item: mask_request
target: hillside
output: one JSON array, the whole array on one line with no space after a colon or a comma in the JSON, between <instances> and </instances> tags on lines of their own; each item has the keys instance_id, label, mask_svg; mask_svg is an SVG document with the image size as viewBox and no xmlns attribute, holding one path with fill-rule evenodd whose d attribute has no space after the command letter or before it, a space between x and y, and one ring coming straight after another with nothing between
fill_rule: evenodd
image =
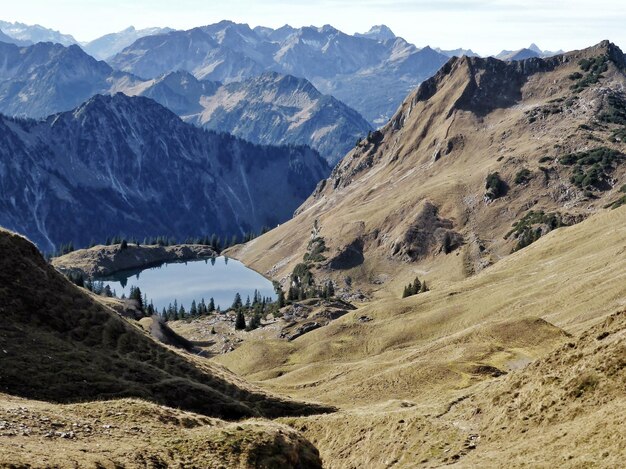
<instances>
[{"instance_id":1,"label":"hillside","mask_svg":"<svg viewBox=\"0 0 626 469\"><path fill-rule=\"evenodd\" d=\"M165 34L141 38L108 61L116 69L146 78L154 78L167 73L183 70L193 74L196 78L225 82L241 81L271 71L307 79L324 94L332 95L357 111L373 124L380 125L390 117L407 93L422 81L432 76L448 58L428 47L419 49L401 38L384 39L378 36L358 37L346 34L331 26L294 28L287 25L276 30L266 27L251 29L248 25L223 21L218 23L185 31L176 31Z\"/></svg>"},{"instance_id":2,"label":"hillside","mask_svg":"<svg viewBox=\"0 0 626 469\"><path fill-rule=\"evenodd\" d=\"M313 264L313 271L321 285L330 277L345 296L361 292L370 297L400 297L403 287L417 275L436 289L472 275L558 227L574 224L609 205L618 206L624 199L625 172L623 135L626 122L626 102L621 91L626 83L623 55L616 46L606 42L588 49L546 59L532 59L509 63L490 58L452 58L439 72L408 97L388 125L356 145L289 222L231 253L257 270L284 283L305 254L315 222L325 246L324 259Z\"/></svg>"},{"instance_id":3,"label":"hillside","mask_svg":"<svg viewBox=\"0 0 626 469\"><path fill-rule=\"evenodd\" d=\"M0 202L0 225L27 234L43 251L54 252L59 244L71 241L78 247L116 235L132 237L166 236L180 239L217 234L224 239L250 232L259 233L263 226L273 226L287 219L329 171L327 164L316 152L305 147L276 147L255 145L228 135L204 130L183 122L173 113L149 99L117 94L113 96L97 95L73 111L54 115L41 122L0 117L0 130L4 137L0 142L0 183L4 196Z\"/></svg>"},{"instance_id":4,"label":"hillside","mask_svg":"<svg viewBox=\"0 0 626 469\"><path fill-rule=\"evenodd\" d=\"M69 452L80 461L113 461L138 456L146 446L156 459L195 458L193 450L203 438L218 440L212 445L203 446L201 451L216 458L225 448L223 439L228 437L233 445L243 443L240 455L229 449L230 458L244 457L250 447L267 448L258 457L291 457L281 454L285 447L292 447L291 463L307 456L314 462L315 449L295 434L270 423L250 422L234 427L214 418L239 419L249 417L271 417L328 411L332 408L297 402L270 395L246 383L220 367L160 345L135 326L95 301L83 290L76 287L48 265L33 245L24 238L6 231L0 231L0 295L2 299L0 341L4 355L0 365L0 409L2 424L0 431L0 463L23 461L37 462L39 457L68 466L59 454L45 453L53 441L65 447L63 440L77 440L94 447L95 454L83 455L70 445ZM97 442L120 438L130 432L131 438L105 455L106 446L97 450ZM195 412L214 419L141 402L137 399ZM31 451L25 452L11 436L27 437L32 432L32 436L24 441ZM146 445L145 437L138 438L145 430L161 439ZM182 427L176 441L168 433L168 428ZM55 403L86 403L67 406L31 401L35 399ZM169 451L163 451L162 444L169 440ZM113 400L106 405L97 401Z\"/></svg>"},{"instance_id":5,"label":"hillside","mask_svg":"<svg viewBox=\"0 0 626 469\"><path fill-rule=\"evenodd\" d=\"M455 58L409 96L388 125L356 146L286 224L228 253L283 283L305 256L319 285L331 278L341 296L362 298L359 309L292 341L245 341L233 352L213 359L266 388L301 399L314 397L342 408L337 414L284 420L312 440L328 467L501 467L582 467L614 467L626 454L620 431L624 393L624 314L626 249L626 181L623 140L626 122L624 56L617 47L607 42L552 58L505 62L494 59ZM417 276L428 283L430 291L401 299L403 288Z\"/></svg>"},{"instance_id":6,"label":"hillside","mask_svg":"<svg viewBox=\"0 0 626 469\"><path fill-rule=\"evenodd\" d=\"M297 398L313 397L339 406L342 411L328 416L283 420L302 432L319 448L326 468L406 466L435 467L457 461L465 467L503 467L503 459L514 468L532 463L542 467L580 467L593 458L598 467L612 467L624 454L624 439L605 437L619 434L623 405L624 313L597 326L616 311L623 311L626 292L626 207L594 215L578 225L557 230L468 279L402 300L387 297L373 302L291 342L278 341L246 342L233 352L215 360L267 388ZM587 401L587 381L592 392Z\"/></svg>"}]
</instances>

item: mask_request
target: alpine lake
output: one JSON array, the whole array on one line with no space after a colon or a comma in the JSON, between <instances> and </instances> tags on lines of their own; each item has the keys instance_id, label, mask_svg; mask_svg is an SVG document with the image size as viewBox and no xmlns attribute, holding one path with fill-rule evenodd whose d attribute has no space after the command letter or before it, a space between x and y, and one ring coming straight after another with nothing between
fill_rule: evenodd
<instances>
[{"instance_id":1,"label":"alpine lake","mask_svg":"<svg viewBox=\"0 0 626 469\"><path fill-rule=\"evenodd\" d=\"M264 297L268 297L275 301L276 295L272 283L261 275L236 260L225 257L217 257L212 259L165 263L159 266L136 270L121 271L111 276L98 278L97 281L102 281L104 286L108 286L118 297L129 296L131 287L138 287L147 298L148 302L152 302L156 310L160 312L176 301L179 307L183 305L188 312L192 301L199 303L204 299L206 305L212 297L216 306L224 310L230 307L237 292L245 302L248 296L252 299L256 290Z\"/></svg>"}]
</instances>

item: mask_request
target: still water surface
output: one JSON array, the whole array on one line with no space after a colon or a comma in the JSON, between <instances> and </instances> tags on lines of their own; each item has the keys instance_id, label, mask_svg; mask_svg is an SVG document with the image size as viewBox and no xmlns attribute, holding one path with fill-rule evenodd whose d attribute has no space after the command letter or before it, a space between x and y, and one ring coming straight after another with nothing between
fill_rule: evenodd
<instances>
[{"instance_id":1,"label":"still water surface","mask_svg":"<svg viewBox=\"0 0 626 469\"><path fill-rule=\"evenodd\" d=\"M124 293L128 298L131 286L139 287L159 312L175 300L188 311L192 301L200 302L203 297L207 305L210 297L214 298L215 304L223 310L231 306L236 292L240 294L245 303L247 295L252 299L256 288L263 297L276 298L272 283L256 272L248 268L239 261L222 257L214 259L184 262L167 263L160 266L146 269L120 272L112 276L100 279L114 291L119 298Z\"/></svg>"}]
</instances>

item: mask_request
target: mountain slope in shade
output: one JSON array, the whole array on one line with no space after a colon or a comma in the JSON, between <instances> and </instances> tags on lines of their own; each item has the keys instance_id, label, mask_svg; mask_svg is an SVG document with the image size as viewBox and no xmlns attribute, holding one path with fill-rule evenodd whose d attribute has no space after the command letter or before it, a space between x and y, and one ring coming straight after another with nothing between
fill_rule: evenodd
<instances>
[{"instance_id":1,"label":"mountain slope in shade","mask_svg":"<svg viewBox=\"0 0 626 469\"><path fill-rule=\"evenodd\" d=\"M305 78L314 84L322 93L334 96L358 111L370 122L378 123L390 116L410 89L433 74L448 58L429 48L420 49L395 36L384 41L348 35L330 26L294 28L287 26L275 30L264 27L250 29L248 25L223 21L209 26L139 39L110 60L110 64L117 69L147 78L153 78L173 71L186 70L198 78L228 82L237 81L258 75L265 71L273 71Z\"/></svg>"},{"instance_id":2,"label":"mountain slope in shade","mask_svg":"<svg viewBox=\"0 0 626 469\"><path fill-rule=\"evenodd\" d=\"M87 53L99 60L104 60L116 54L142 37L168 33L173 30L170 28L161 28L157 27L138 30L132 26L122 31L115 33L111 33L91 41L81 47L87 52Z\"/></svg>"},{"instance_id":3,"label":"mountain slope in shade","mask_svg":"<svg viewBox=\"0 0 626 469\"><path fill-rule=\"evenodd\" d=\"M100 240L117 233L139 237L167 234L180 238L217 233L228 235L258 232L264 226L273 226L286 220L328 172L328 165L316 152L304 147L272 147L255 145L225 134L218 134L184 123L175 115L152 100L118 94L112 97L96 96L73 111L52 116L40 122L2 118L0 125L4 137L0 143L1 164L0 183L4 196L1 201L0 225L25 233L43 249L49 251L59 244L72 240L77 245L86 245L92 240Z\"/></svg>"},{"instance_id":4,"label":"mountain slope in shade","mask_svg":"<svg viewBox=\"0 0 626 469\"><path fill-rule=\"evenodd\" d=\"M0 20L0 28L5 34L19 41L23 44L42 42L49 42L61 44L67 46L78 43L71 35L63 34L58 31L38 25L28 25L18 22L8 22Z\"/></svg>"},{"instance_id":5,"label":"mountain slope in shade","mask_svg":"<svg viewBox=\"0 0 626 469\"><path fill-rule=\"evenodd\" d=\"M243 81L223 85L214 82L197 80L193 75L183 72L175 72L125 90L129 94L137 94L151 98L176 112L186 121L208 129L227 132L252 142L264 144L285 144L308 145L317 151L333 165L351 149L356 141L366 135L372 128L358 113L333 97L322 95L308 80L272 73L268 73Z\"/></svg>"}]
</instances>

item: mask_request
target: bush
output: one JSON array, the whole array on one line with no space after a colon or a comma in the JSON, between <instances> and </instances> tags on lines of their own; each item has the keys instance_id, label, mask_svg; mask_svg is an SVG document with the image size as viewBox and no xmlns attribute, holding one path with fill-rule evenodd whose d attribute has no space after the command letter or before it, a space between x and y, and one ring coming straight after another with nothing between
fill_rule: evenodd
<instances>
[{"instance_id":1,"label":"bush","mask_svg":"<svg viewBox=\"0 0 626 469\"><path fill-rule=\"evenodd\" d=\"M524 184L529 182L532 178L532 174L530 170L523 168L516 175L514 180L515 184Z\"/></svg>"},{"instance_id":2,"label":"bush","mask_svg":"<svg viewBox=\"0 0 626 469\"><path fill-rule=\"evenodd\" d=\"M488 174L486 181L486 186L487 191L486 196L491 199L495 199L501 197L505 195L508 189L506 182L501 178L498 172Z\"/></svg>"}]
</instances>

